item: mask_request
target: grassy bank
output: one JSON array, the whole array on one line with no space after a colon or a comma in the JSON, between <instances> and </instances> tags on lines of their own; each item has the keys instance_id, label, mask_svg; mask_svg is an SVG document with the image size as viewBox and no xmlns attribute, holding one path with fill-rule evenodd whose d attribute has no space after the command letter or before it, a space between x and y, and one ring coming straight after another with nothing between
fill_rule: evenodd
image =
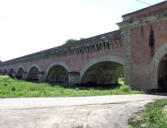
<instances>
[{"instance_id":1,"label":"grassy bank","mask_svg":"<svg viewBox=\"0 0 167 128\"><path fill-rule=\"evenodd\" d=\"M47 83L41 83L31 82L15 79L13 79L7 76L0 76L0 96L1 98L12 97L55 97L74 96L86 96L105 95L110 95L129 94L134 94L145 93L142 91L138 91L132 90L127 86L125 86L123 81L122 80L122 79L119 80L120 84L122 84L121 86L114 89L95 88L87 87L74 87L70 88L66 85L62 86L58 85L51 85Z\"/></svg>"},{"instance_id":2,"label":"grassy bank","mask_svg":"<svg viewBox=\"0 0 167 128\"><path fill-rule=\"evenodd\" d=\"M132 126L134 128L167 128L167 113L166 115L163 111L165 105L167 105L167 99L162 99L164 100L159 100L155 102L147 104L145 109L138 112L134 113L130 119L128 120L128 124Z\"/></svg>"}]
</instances>

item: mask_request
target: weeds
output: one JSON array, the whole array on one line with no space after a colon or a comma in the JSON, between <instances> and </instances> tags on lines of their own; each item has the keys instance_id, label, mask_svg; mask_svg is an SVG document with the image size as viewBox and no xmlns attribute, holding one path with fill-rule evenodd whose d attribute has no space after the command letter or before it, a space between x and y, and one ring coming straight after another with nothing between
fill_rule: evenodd
<instances>
[{"instance_id":1,"label":"weeds","mask_svg":"<svg viewBox=\"0 0 167 128\"><path fill-rule=\"evenodd\" d=\"M75 96L87 96L106 95L110 95L129 94L136 94L145 93L142 91L138 91L132 90L129 86L125 85L124 86L124 82L122 78L119 79L119 84L120 82L121 86L114 89L110 88L105 89L101 88L85 87L80 87L78 86L70 88L70 86L66 85L61 86L59 85L53 85L46 83L38 83L25 81L23 80L13 79L7 76L0 76L0 97L52 97Z\"/></svg>"},{"instance_id":2,"label":"weeds","mask_svg":"<svg viewBox=\"0 0 167 128\"><path fill-rule=\"evenodd\" d=\"M145 109L138 112L134 113L130 119L128 120L128 124L132 126L134 128L167 128L167 114L163 112L163 110L165 106L166 104L167 106L167 99L162 99L164 100L158 100L152 103L147 104Z\"/></svg>"}]
</instances>

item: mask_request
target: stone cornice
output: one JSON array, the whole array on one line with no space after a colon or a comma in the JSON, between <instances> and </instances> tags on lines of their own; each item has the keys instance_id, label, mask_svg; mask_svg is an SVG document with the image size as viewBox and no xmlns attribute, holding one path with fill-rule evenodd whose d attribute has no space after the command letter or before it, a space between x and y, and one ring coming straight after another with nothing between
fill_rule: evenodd
<instances>
[{"instance_id":1,"label":"stone cornice","mask_svg":"<svg viewBox=\"0 0 167 128\"><path fill-rule=\"evenodd\" d=\"M148 24L150 24L158 22L165 20L167 20L167 9L165 9L158 11L158 12L147 15L143 16L145 17L140 17L133 19L132 19L129 17L127 17L126 20L125 18L123 22L117 23L119 26L121 30L126 30L133 29L133 28Z\"/></svg>"},{"instance_id":2,"label":"stone cornice","mask_svg":"<svg viewBox=\"0 0 167 128\"><path fill-rule=\"evenodd\" d=\"M150 6L136 11L126 14L122 16L123 18L130 17L131 18L140 17L148 15L152 13L156 13L157 11L162 10L167 8L167 2L165 1L158 3Z\"/></svg>"},{"instance_id":3,"label":"stone cornice","mask_svg":"<svg viewBox=\"0 0 167 128\"><path fill-rule=\"evenodd\" d=\"M22 62L31 61L39 59L43 59L48 58L55 56L59 57L62 56L68 56L77 54L81 54L95 51L99 51L100 50L113 48L117 47L121 47L121 35L119 30L118 30L116 31L115 31L107 33L93 37L87 39L81 40L71 44L64 45L57 47L49 49L39 52L24 56L14 59L0 63L0 67L1 66L12 64L16 64Z\"/></svg>"}]
</instances>

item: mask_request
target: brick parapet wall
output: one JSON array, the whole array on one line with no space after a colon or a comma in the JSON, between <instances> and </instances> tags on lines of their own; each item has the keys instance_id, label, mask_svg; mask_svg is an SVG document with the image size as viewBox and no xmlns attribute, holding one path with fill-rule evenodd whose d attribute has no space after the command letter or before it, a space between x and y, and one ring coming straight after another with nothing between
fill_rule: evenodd
<instances>
[{"instance_id":1,"label":"brick parapet wall","mask_svg":"<svg viewBox=\"0 0 167 128\"><path fill-rule=\"evenodd\" d=\"M128 30L131 29L142 26L155 23L162 21L167 20L167 7L166 9L158 11L157 13L153 13L149 15L147 15L144 17L138 17L135 19L126 18L126 20L122 20L124 21L117 24L120 26L120 29Z\"/></svg>"},{"instance_id":2,"label":"brick parapet wall","mask_svg":"<svg viewBox=\"0 0 167 128\"><path fill-rule=\"evenodd\" d=\"M68 44L53 48L39 52L24 56L14 59L0 63L0 66L6 66L11 64L15 64L23 62L36 60L41 59L43 59L53 57L57 56L55 57L67 56L86 53L88 52L99 51L105 49L110 49L118 47L120 47L122 46L121 37L121 33L118 29L117 31L115 31L103 34L97 36L82 40L76 42L71 44Z\"/></svg>"},{"instance_id":3,"label":"brick parapet wall","mask_svg":"<svg viewBox=\"0 0 167 128\"><path fill-rule=\"evenodd\" d=\"M131 13L126 14L122 16L125 20L128 19L134 19L148 16L149 15L154 15L156 13L160 13L158 12L163 11L167 9L167 1L163 1L163 2L150 6L139 10Z\"/></svg>"}]
</instances>

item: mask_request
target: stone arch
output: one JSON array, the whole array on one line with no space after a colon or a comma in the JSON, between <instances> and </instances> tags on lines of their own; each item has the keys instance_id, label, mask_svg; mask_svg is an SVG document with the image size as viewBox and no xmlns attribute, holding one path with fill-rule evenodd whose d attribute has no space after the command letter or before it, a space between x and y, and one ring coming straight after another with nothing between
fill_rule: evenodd
<instances>
[{"instance_id":1,"label":"stone arch","mask_svg":"<svg viewBox=\"0 0 167 128\"><path fill-rule=\"evenodd\" d=\"M32 70L30 69L34 67L37 68L41 73L41 68L36 64L31 65L28 69L27 72L29 75L29 71Z\"/></svg>"},{"instance_id":2,"label":"stone arch","mask_svg":"<svg viewBox=\"0 0 167 128\"><path fill-rule=\"evenodd\" d=\"M89 75L92 76L92 80L90 77L89 80L90 78L93 82L93 78L96 81L93 77L95 77L96 72L96 70L98 75L98 72L101 76L105 76L108 78L103 79L103 78L99 76L99 82L96 83L103 83L102 81L104 81L104 85L105 84L109 84L114 83L110 80L112 75L112 78L117 77L113 75L115 73L113 72L118 72L118 68L121 67L120 69L123 71L124 65L124 59L120 58L121 57L111 56L103 56L105 57L100 57L90 60L87 65L83 68L80 74L81 74L80 79L81 83L84 83L83 80L85 81L85 76L88 77L85 75ZM107 66L107 69L105 70L104 74L100 74L103 73L103 68L104 70ZM102 67L100 68L98 70L98 67ZM112 67L113 69L111 73L111 71Z\"/></svg>"},{"instance_id":3,"label":"stone arch","mask_svg":"<svg viewBox=\"0 0 167 128\"><path fill-rule=\"evenodd\" d=\"M16 70L16 74L21 67L25 72L25 69L23 65L19 65Z\"/></svg>"},{"instance_id":4,"label":"stone arch","mask_svg":"<svg viewBox=\"0 0 167 128\"><path fill-rule=\"evenodd\" d=\"M18 66L18 67L16 71L16 77L20 79L22 79L25 71L24 67L22 65Z\"/></svg>"},{"instance_id":5,"label":"stone arch","mask_svg":"<svg viewBox=\"0 0 167 128\"><path fill-rule=\"evenodd\" d=\"M67 64L64 63L59 61L60 62L55 62L51 64L48 68L46 72L46 81L50 82L51 83L68 83L68 72L70 72L70 69Z\"/></svg>"},{"instance_id":6,"label":"stone arch","mask_svg":"<svg viewBox=\"0 0 167 128\"><path fill-rule=\"evenodd\" d=\"M9 72L9 76L13 78L15 77L15 70L13 66L12 68L10 68Z\"/></svg>"},{"instance_id":7,"label":"stone arch","mask_svg":"<svg viewBox=\"0 0 167 128\"><path fill-rule=\"evenodd\" d=\"M150 71L151 79L150 77L152 88L153 89L157 89L158 87L158 67L162 58L167 54L167 43L166 43L160 47L156 52L153 57L151 63Z\"/></svg>"},{"instance_id":8,"label":"stone arch","mask_svg":"<svg viewBox=\"0 0 167 128\"><path fill-rule=\"evenodd\" d=\"M104 62L105 61L109 61L118 63L124 65L125 64L124 59L120 58L121 57L111 56L106 56L102 57L99 57L89 61L87 65L82 69L81 74L80 72L81 78L82 78L87 69L91 66L97 63Z\"/></svg>"},{"instance_id":9,"label":"stone arch","mask_svg":"<svg viewBox=\"0 0 167 128\"><path fill-rule=\"evenodd\" d=\"M27 80L34 81L39 81L39 74L41 71L40 67L38 65L34 64L32 65L31 65L27 71L28 72L27 79Z\"/></svg>"},{"instance_id":10,"label":"stone arch","mask_svg":"<svg viewBox=\"0 0 167 128\"><path fill-rule=\"evenodd\" d=\"M55 61L57 62L54 62L50 65L49 66L47 69L46 74L47 75L50 69L54 66L59 65L63 67L69 72L70 72L70 69L66 63L59 61Z\"/></svg>"}]
</instances>

